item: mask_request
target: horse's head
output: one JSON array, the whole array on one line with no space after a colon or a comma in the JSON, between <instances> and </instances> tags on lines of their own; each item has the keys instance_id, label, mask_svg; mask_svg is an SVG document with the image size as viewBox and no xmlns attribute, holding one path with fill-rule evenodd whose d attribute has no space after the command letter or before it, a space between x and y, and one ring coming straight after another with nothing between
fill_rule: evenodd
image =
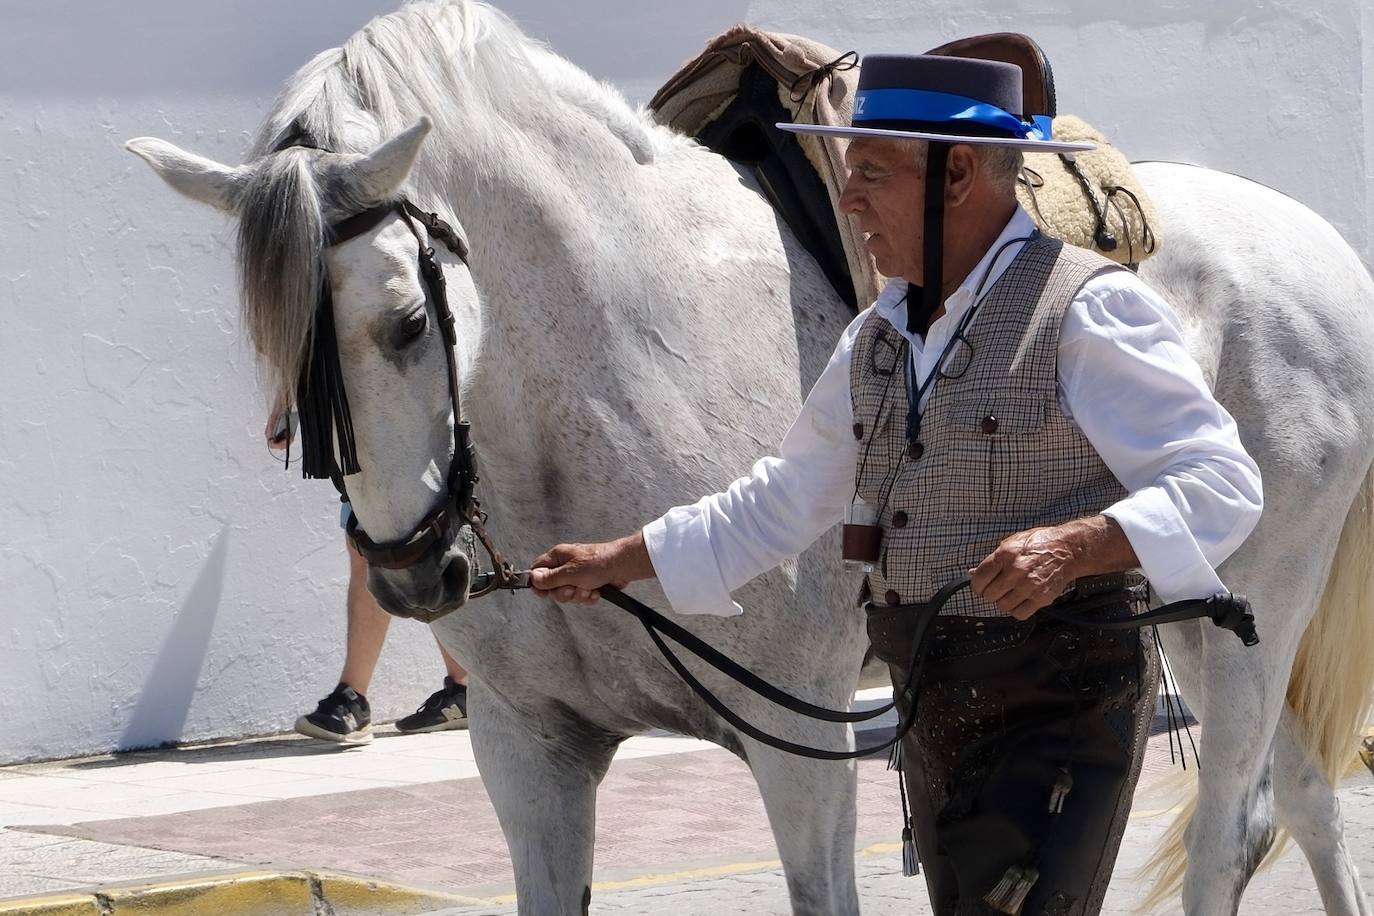
<instances>
[{"instance_id":1,"label":"horse's head","mask_svg":"<svg viewBox=\"0 0 1374 916\"><path fill-rule=\"evenodd\" d=\"M389 613L429 621L458 608L467 600L472 577L464 520L451 513L434 524L436 509L452 503L450 470L455 460L454 409L446 350L452 350L454 367L472 366L481 324L476 290L460 255L445 249L441 230L393 205L405 199L407 180L430 125L425 119L366 154L339 154L303 145L289 146L238 167L225 166L148 137L127 144L177 191L237 216L240 222L238 254L245 320L274 387L277 405L300 403L307 474L326 476L340 469L365 543L395 550L369 551L369 589ZM420 271L427 249L433 249L456 321L456 345L448 349L436 310L437 286ZM341 412L336 394L339 379L348 402ZM431 537L417 541L413 537L428 527ZM336 337L337 360L328 352ZM325 327L332 302L332 329Z\"/></svg>"}]
</instances>

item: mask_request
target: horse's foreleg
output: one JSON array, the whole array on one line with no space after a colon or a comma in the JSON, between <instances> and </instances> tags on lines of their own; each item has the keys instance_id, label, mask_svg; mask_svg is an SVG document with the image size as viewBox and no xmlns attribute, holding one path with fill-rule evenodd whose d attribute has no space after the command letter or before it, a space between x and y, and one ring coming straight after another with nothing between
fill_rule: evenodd
<instances>
[{"instance_id":1,"label":"horse's foreleg","mask_svg":"<svg viewBox=\"0 0 1374 916\"><path fill-rule=\"evenodd\" d=\"M1274 770L1274 791L1277 815L1282 826L1289 830L1304 853L1312 869L1325 911L1333 916L1370 916L1371 910L1361 887L1357 870L1345 842L1341 808L1333 787L1312 764L1291 709L1285 709L1276 738Z\"/></svg>"},{"instance_id":2,"label":"horse's foreleg","mask_svg":"<svg viewBox=\"0 0 1374 916\"><path fill-rule=\"evenodd\" d=\"M582 723L560 720L561 713L538 710L522 716L480 688L470 693L472 742L478 767L506 839L514 869L519 916L585 916L590 901L594 842L596 791L614 753L615 741L597 739L595 730Z\"/></svg>"},{"instance_id":3,"label":"horse's foreleg","mask_svg":"<svg viewBox=\"0 0 1374 916\"><path fill-rule=\"evenodd\" d=\"M853 762L818 761L792 756L744 738L748 760L762 796L784 868L793 912L799 916L842 916L859 912L854 870L856 799L856 770ZM830 747L842 747L844 730L839 726L812 730L794 740Z\"/></svg>"}]
</instances>

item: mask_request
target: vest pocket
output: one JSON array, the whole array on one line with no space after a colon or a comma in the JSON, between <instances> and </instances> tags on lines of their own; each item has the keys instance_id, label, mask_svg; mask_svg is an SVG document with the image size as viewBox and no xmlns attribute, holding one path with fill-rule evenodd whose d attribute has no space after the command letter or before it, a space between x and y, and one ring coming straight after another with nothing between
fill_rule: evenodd
<instances>
[{"instance_id":1,"label":"vest pocket","mask_svg":"<svg viewBox=\"0 0 1374 916\"><path fill-rule=\"evenodd\" d=\"M954 508L964 505L973 514L1000 515L1019 512L1034 501L1043 484L1044 440L1040 434L1044 421L1044 401L1038 398L1003 397L952 404L948 413L949 458L952 466L949 479L955 492Z\"/></svg>"}]
</instances>

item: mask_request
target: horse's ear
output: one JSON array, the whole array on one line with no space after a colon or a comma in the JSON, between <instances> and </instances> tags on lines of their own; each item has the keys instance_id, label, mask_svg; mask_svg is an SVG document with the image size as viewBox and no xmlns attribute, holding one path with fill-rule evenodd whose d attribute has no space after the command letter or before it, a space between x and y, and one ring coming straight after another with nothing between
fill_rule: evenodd
<instances>
[{"instance_id":1,"label":"horse's ear","mask_svg":"<svg viewBox=\"0 0 1374 916\"><path fill-rule=\"evenodd\" d=\"M250 168L227 166L186 151L164 140L146 137L132 139L125 144L126 149L144 159L166 182L183 195L231 213L237 212L240 193L250 174Z\"/></svg>"},{"instance_id":2,"label":"horse's ear","mask_svg":"<svg viewBox=\"0 0 1374 916\"><path fill-rule=\"evenodd\" d=\"M349 166L344 178L345 183L358 199L377 203L392 199L407 179L425 138L431 130L432 123L428 117L422 116L415 124L383 143L371 152Z\"/></svg>"}]
</instances>

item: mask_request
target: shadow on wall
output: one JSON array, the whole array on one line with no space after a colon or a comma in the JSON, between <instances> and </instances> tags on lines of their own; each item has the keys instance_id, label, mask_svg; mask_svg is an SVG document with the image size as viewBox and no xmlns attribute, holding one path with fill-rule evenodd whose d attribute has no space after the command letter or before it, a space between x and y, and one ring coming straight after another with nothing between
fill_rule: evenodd
<instances>
[{"instance_id":1,"label":"shadow on wall","mask_svg":"<svg viewBox=\"0 0 1374 916\"><path fill-rule=\"evenodd\" d=\"M206 562L175 619L141 692L130 720L119 740L118 749L122 751L158 746L181 738L221 601L227 564L229 529L227 525L222 530Z\"/></svg>"}]
</instances>

